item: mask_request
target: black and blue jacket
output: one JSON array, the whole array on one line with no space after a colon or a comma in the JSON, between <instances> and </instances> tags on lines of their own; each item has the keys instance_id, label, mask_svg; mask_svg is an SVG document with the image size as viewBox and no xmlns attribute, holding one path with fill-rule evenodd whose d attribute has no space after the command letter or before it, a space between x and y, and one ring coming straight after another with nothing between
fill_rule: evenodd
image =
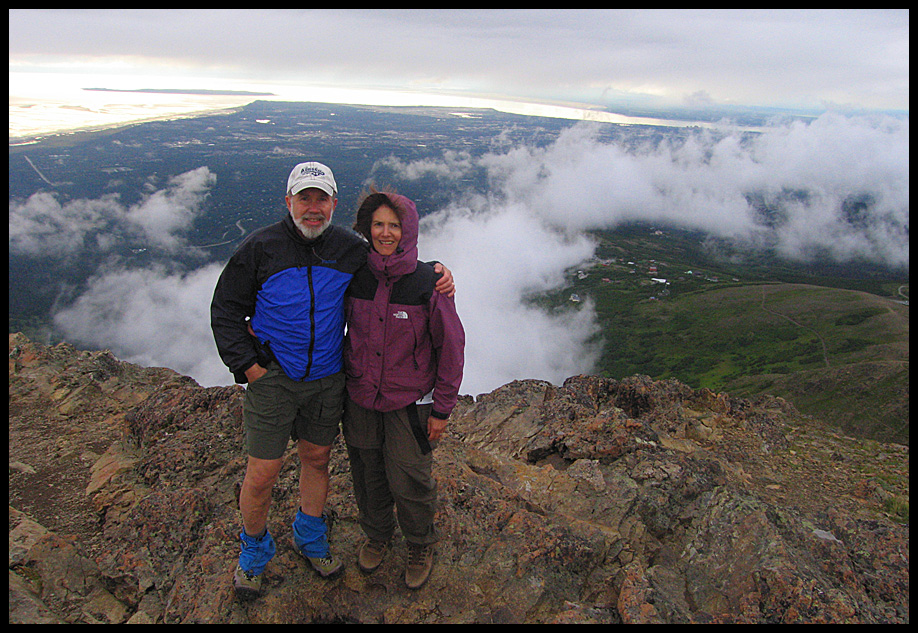
<instances>
[{"instance_id":1,"label":"black and blue jacket","mask_svg":"<svg viewBox=\"0 0 918 633\"><path fill-rule=\"evenodd\" d=\"M257 362L264 367L273 359L291 379L306 381L319 379L342 371L342 350L345 325L344 296L353 274L367 262L367 246L364 240L347 229L331 225L317 240L307 240L300 234L290 216L286 215L281 221L256 231L243 242L227 264L218 281L211 306L211 324L219 354L239 384L247 382L244 371ZM251 325L255 338L249 331Z\"/></svg>"}]
</instances>

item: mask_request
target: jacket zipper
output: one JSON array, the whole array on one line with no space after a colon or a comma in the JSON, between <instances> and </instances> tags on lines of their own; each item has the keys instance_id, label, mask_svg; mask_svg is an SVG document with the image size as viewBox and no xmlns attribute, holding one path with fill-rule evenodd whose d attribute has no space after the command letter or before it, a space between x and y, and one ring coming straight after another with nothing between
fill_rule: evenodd
<instances>
[{"instance_id":1,"label":"jacket zipper","mask_svg":"<svg viewBox=\"0 0 918 633\"><path fill-rule=\"evenodd\" d=\"M305 379L309 377L311 373L311 368L313 361L315 342L315 293L313 281L313 268L310 264L307 268L307 274L310 298L309 319L310 317L310 338L308 354L308 359L306 372L303 378Z\"/></svg>"}]
</instances>

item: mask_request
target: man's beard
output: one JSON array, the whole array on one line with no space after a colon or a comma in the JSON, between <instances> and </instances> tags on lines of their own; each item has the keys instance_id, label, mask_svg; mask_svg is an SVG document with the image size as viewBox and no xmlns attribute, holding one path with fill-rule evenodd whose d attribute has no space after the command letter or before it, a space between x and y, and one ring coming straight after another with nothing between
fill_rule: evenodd
<instances>
[{"instance_id":1,"label":"man's beard","mask_svg":"<svg viewBox=\"0 0 918 633\"><path fill-rule=\"evenodd\" d=\"M331 218L326 218L323 216L312 216L307 214L298 219L293 216L293 220L298 230L305 239L312 240L318 238L330 225ZM307 226L303 221L308 218L311 219L321 218L323 222L320 226L316 227Z\"/></svg>"}]
</instances>

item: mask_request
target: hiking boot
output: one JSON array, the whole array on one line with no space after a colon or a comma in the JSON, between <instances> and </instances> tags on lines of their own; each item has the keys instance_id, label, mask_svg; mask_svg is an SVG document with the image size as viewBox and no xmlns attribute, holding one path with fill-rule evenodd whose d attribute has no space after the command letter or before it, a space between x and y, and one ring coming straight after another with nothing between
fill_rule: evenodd
<instances>
[{"instance_id":1,"label":"hiking boot","mask_svg":"<svg viewBox=\"0 0 918 633\"><path fill-rule=\"evenodd\" d=\"M298 510L293 525L293 543L296 551L306 558L317 573L324 578L329 578L335 575L343 569L343 563L331 554L328 543L329 521L327 515L316 517L306 514Z\"/></svg>"},{"instance_id":2,"label":"hiking boot","mask_svg":"<svg viewBox=\"0 0 918 633\"><path fill-rule=\"evenodd\" d=\"M408 588L413 590L421 588L428 579L432 569L434 560L434 545L417 545L408 543L408 561L405 576L405 581Z\"/></svg>"},{"instance_id":3,"label":"hiking boot","mask_svg":"<svg viewBox=\"0 0 918 633\"><path fill-rule=\"evenodd\" d=\"M254 598L261 593L261 589L263 572L267 564L274 556L276 549L273 538L267 530L261 537L252 537L243 530L240 534L241 551L236 569L234 573L234 588L239 596L246 599Z\"/></svg>"},{"instance_id":4,"label":"hiking boot","mask_svg":"<svg viewBox=\"0 0 918 633\"><path fill-rule=\"evenodd\" d=\"M364 572L369 573L375 571L381 563L388 547L388 542L378 541L368 539L359 547L357 555L359 568Z\"/></svg>"},{"instance_id":5,"label":"hiking boot","mask_svg":"<svg viewBox=\"0 0 918 633\"><path fill-rule=\"evenodd\" d=\"M330 552L324 556L320 557L312 557L308 556L298 549L297 550L311 565L316 572L323 578L332 578L345 568L343 562L334 557Z\"/></svg>"},{"instance_id":6,"label":"hiking boot","mask_svg":"<svg viewBox=\"0 0 918 633\"><path fill-rule=\"evenodd\" d=\"M254 575L244 570L237 564L234 575L234 588L238 597L244 600L250 600L256 598L261 594L263 574Z\"/></svg>"}]
</instances>

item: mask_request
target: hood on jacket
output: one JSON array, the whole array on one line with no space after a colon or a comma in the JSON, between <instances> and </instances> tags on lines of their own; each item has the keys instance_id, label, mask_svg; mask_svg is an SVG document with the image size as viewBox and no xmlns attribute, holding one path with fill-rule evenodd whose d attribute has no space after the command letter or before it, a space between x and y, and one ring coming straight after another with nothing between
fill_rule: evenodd
<instances>
[{"instance_id":1,"label":"hood on jacket","mask_svg":"<svg viewBox=\"0 0 918 633\"><path fill-rule=\"evenodd\" d=\"M398 194L388 194L393 201L401 207L399 215L401 222L402 236L395 253L388 256L383 256L371 248L368 260L371 267L374 271L388 277L402 276L413 272L417 266L418 254L419 218L414 202L406 197Z\"/></svg>"}]
</instances>

